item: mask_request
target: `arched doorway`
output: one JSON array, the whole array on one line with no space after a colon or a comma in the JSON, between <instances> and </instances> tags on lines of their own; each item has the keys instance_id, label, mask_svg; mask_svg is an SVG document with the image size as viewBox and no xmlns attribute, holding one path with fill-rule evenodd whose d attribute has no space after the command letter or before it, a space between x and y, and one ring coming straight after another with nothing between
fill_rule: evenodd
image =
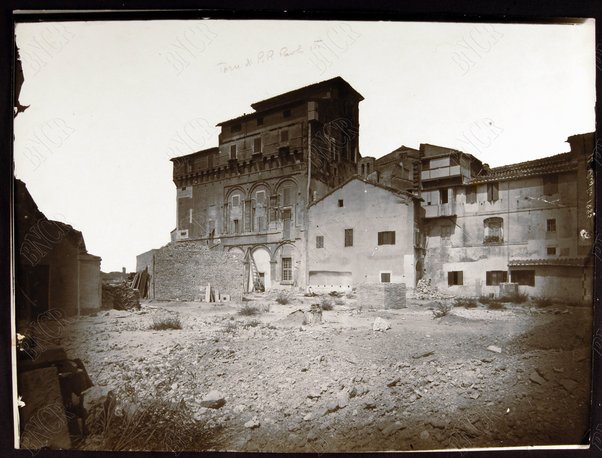
<instances>
[{"instance_id":1,"label":"arched doorway","mask_svg":"<svg viewBox=\"0 0 602 458\"><path fill-rule=\"evenodd\" d=\"M265 290L269 290L271 287L271 266L270 262L271 256L270 252L264 247L259 247L253 250L252 254L255 265L251 270L250 274L254 277L255 273L254 274L253 270L256 266L256 274L260 279L264 286ZM255 278L250 278L251 284L254 282Z\"/></svg>"}]
</instances>

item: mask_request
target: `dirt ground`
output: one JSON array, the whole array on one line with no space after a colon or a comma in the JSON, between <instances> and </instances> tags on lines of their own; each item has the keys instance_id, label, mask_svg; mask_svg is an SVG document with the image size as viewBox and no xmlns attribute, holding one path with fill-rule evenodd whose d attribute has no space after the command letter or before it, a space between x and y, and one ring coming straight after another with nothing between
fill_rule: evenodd
<instances>
[{"instance_id":1,"label":"dirt ground","mask_svg":"<svg viewBox=\"0 0 602 458\"><path fill-rule=\"evenodd\" d=\"M407 308L396 310L370 310L360 307L354 298L340 298L332 311L323 311L323 325L302 325L302 314L290 314L299 309L306 310L321 298L297 296L287 305L276 304L275 295L257 294L244 303L264 310L252 317L239 314L242 304L172 303L145 302L139 311L101 311L68 324L61 342L71 357L82 359L95 386L87 395L92 435L76 445L83 449L115 448L94 423L106 408L105 396L111 389L117 400L116 416L124 418L153 401L172 406L187 417L174 433L162 435L160 444L147 439L142 448L173 450L303 451L307 452L436 449L582 443L588 427L591 363L591 308L556 305L543 308L528 304L508 304L500 311L481 306L469 309L455 307L446 317L434 318L428 301L410 300ZM167 317L179 319L183 329L155 331L149 329L153 321ZM202 407L201 400L216 389L226 402L219 408ZM377 316L389 321L391 328L383 332L371 329ZM140 442L121 440L121 448L140 448ZM502 352L487 350L491 346L499 347ZM132 435L133 427L121 434Z\"/></svg>"}]
</instances>

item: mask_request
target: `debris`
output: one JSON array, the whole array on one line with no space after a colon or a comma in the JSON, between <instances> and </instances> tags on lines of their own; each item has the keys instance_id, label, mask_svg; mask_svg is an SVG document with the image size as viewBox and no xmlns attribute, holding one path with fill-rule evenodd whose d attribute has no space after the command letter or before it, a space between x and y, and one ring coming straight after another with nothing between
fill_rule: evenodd
<instances>
[{"instance_id":1,"label":"debris","mask_svg":"<svg viewBox=\"0 0 602 458\"><path fill-rule=\"evenodd\" d=\"M387 387L392 387L397 385L401 382L401 378L397 377L387 383Z\"/></svg>"},{"instance_id":2,"label":"debris","mask_svg":"<svg viewBox=\"0 0 602 458\"><path fill-rule=\"evenodd\" d=\"M538 371L534 371L530 374L529 378L531 381L540 385L542 385L547 381L536 372Z\"/></svg>"},{"instance_id":3,"label":"debris","mask_svg":"<svg viewBox=\"0 0 602 458\"><path fill-rule=\"evenodd\" d=\"M322 309L320 304L312 304L310 310L304 313L304 324L311 326L319 324L322 324Z\"/></svg>"},{"instance_id":4,"label":"debris","mask_svg":"<svg viewBox=\"0 0 602 458\"><path fill-rule=\"evenodd\" d=\"M223 396L220 392L216 390L212 390L202 399L200 405L203 407L215 409L221 408L226 402Z\"/></svg>"},{"instance_id":5,"label":"debris","mask_svg":"<svg viewBox=\"0 0 602 458\"><path fill-rule=\"evenodd\" d=\"M374 322L372 327L373 331L381 331L383 332L391 328L391 326L389 322L379 317L377 317Z\"/></svg>"},{"instance_id":6,"label":"debris","mask_svg":"<svg viewBox=\"0 0 602 458\"><path fill-rule=\"evenodd\" d=\"M307 414L303 417L304 422L305 421L309 421L313 419L313 414L311 413L309 413Z\"/></svg>"},{"instance_id":7,"label":"debris","mask_svg":"<svg viewBox=\"0 0 602 458\"><path fill-rule=\"evenodd\" d=\"M411 356L413 359L417 359L430 356L434 354L434 351L426 351L428 352L418 353L417 353Z\"/></svg>"},{"instance_id":8,"label":"debris","mask_svg":"<svg viewBox=\"0 0 602 458\"><path fill-rule=\"evenodd\" d=\"M260 426L260 423L256 416L255 416L250 420L248 421L243 425L247 428L254 429Z\"/></svg>"},{"instance_id":9,"label":"debris","mask_svg":"<svg viewBox=\"0 0 602 458\"><path fill-rule=\"evenodd\" d=\"M487 347L487 350L492 351L490 352L501 353L502 351L502 349L500 347L493 345L491 345Z\"/></svg>"}]
</instances>

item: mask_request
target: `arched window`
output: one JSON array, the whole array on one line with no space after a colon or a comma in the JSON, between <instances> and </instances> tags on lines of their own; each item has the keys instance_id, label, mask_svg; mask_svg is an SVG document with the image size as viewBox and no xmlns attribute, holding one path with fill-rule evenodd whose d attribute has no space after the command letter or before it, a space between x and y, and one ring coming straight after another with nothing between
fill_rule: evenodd
<instances>
[{"instance_id":1,"label":"arched window","mask_svg":"<svg viewBox=\"0 0 602 458\"><path fill-rule=\"evenodd\" d=\"M484 220L484 235L483 244L498 244L503 243L503 219L499 217L492 217Z\"/></svg>"}]
</instances>

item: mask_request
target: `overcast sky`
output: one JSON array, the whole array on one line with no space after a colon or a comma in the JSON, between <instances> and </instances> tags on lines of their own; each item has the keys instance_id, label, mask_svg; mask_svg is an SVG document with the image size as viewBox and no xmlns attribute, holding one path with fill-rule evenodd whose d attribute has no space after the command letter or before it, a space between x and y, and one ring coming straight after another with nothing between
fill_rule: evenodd
<instances>
[{"instance_id":1,"label":"overcast sky","mask_svg":"<svg viewBox=\"0 0 602 458\"><path fill-rule=\"evenodd\" d=\"M15 119L15 175L25 182L41 210L50 218L66 222L83 232L89 252L102 257L102 271L135 270L135 255L166 244L176 221L175 192L169 158L217 145L217 123L252 111L250 103L340 75L366 98L360 105L360 151L363 156L382 156L402 145L416 148L424 142L463 150L494 166L536 158L568 151L567 136L594 130L595 78L594 21L572 25L533 25L355 22L249 21L127 21L18 24L16 34L25 76L20 102L30 107Z\"/></svg>"}]
</instances>

